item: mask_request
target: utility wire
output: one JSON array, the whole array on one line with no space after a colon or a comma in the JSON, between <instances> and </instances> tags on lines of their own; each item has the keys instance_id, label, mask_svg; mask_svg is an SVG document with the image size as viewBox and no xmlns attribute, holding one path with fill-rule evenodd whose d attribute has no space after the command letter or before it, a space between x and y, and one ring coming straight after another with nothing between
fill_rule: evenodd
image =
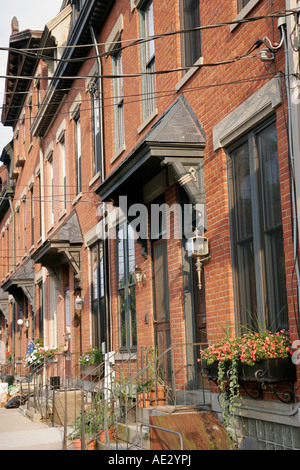
<instances>
[{"instance_id":1,"label":"utility wire","mask_svg":"<svg viewBox=\"0 0 300 470\"><path fill-rule=\"evenodd\" d=\"M244 18L243 19L225 22L216 23L209 25L203 25L195 28L183 29L156 34L148 37L123 40L121 42L128 42L130 43L112 51L101 53L101 56L105 56L113 54L117 51L143 43L170 36L175 35L223 27L233 25L243 24L270 18L278 18L284 16L289 16L297 13L298 9L290 9L288 10L282 9L266 15L262 15ZM48 50L53 51L57 47L49 46L47 47L26 48L20 49L14 49L14 51L30 52L35 51L44 51ZM62 50L91 47L95 47L94 43L89 44L71 45L60 46ZM97 43L96 46L114 45L118 45L121 41L112 42ZM76 59L56 59L64 62L73 61L79 61L89 58L85 57L84 59L80 58ZM2 47L0 50L9 50L10 48L6 48ZM52 58L51 57L45 56L47 60ZM98 55L94 57L99 57Z\"/></svg>"},{"instance_id":2,"label":"utility wire","mask_svg":"<svg viewBox=\"0 0 300 470\"><path fill-rule=\"evenodd\" d=\"M139 103L144 101L148 99L160 99L179 94L176 90L165 90L163 91L158 91L151 93L145 93L129 95L122 95L122 98L124 98L124 106L130 104ZM257 81L266 80L277 74L277 72L269 72L261 77L258 77L249 78L216 84L194 87L186 88L181 90L182 93L187 93L199 90L208 89L212 87L227 86L234 84L241 83L245 83L253 81ZM52 113L44 113L42 117L49 117L69 115L69 111L60 112L51 114ZM110 108L114 107L116 105L113 103L101 103L101 109ZM80 110L81 113L93 110L92 106L86 106ZM102 102L106 100L111 101L117 98L112 96L108 97L103 96ZM27 120L34 120L35 116L26 116L22 119ZM77 102L90 102L90 99L82 99ZM44 104L40 105L40 109L43 106L47 106L48 102ZM23 105L23 106L16 107L22 109L27 105ZM6 121L9 122L15 122L15 119ZM74 100L69 103L75 103L78 101ZM135 99L126 99L131 97ZM5 105L1 108L5 109ZM64 100L63 104L67 103ZM49 103L53 103L50 100ZM83 90L86 88L82 88ZM141 97L137 99L137 97Z\"/></svg>"}]
</instances>

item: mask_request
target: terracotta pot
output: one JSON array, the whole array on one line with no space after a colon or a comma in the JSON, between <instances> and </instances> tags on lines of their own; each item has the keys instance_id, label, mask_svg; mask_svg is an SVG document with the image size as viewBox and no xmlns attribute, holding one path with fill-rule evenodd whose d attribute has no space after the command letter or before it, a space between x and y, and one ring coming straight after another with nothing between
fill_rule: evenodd
<instances>
[{"instance_id":1,"label":"terracotta pot","mask_svg":"<svg viewBox=\"0 0 300 470\"><path fill-rule=\"evenodd\" d=\"M98 431L99 435L99 438L100 442L105 442L105 431L101 430ZM108 438L110 441L114 440L114 430L112 429L108 429Z\"/></svg>"},{"instance_id":2,"label":"terracotta pot","mask_svg":"<svg viewBox=\"0 0 300 470\"><path fill-rule=\"evenodd\" d=\"M81 438L77 438L73 440L73 446L74 450L81 450ZM87 446L87 440L86 442L87 450L95 450L96 446L96 439L91 440Z\"/></svg>"},{"instance_id":3,"label":"terracotta pot","mask_svg":"<svg viewBox=\"0 0 300 470\"><path fill-rule=\"evenodd\" d=\"M96 448L96 439L94 439L90 442L89 443L87 447L87 450L95 450Z\"/></svg>"},{"instance_id":4,"label":"terracotta pot","mask_svg":"<svg viewBox=\"0 0 300 470\"><path fill-rule=\"evenodd\" d=\"M137 395L138 403L138 407L143 408L151 407L150 406L151 402L150 398L150 394L145 392L144 394L142 393L141 393Z\"/></svg>"},{"instance_id":5,"label":"terracotta pot","mask_svg":"<svg viewBox=\"0 0 300 470\"><path fill-rule=\"evenodd\" d=\"M150 392L151 396L150 397L152 406L162 406L166 404L165 393L165 389L164 385L160 384L158 384L156 388L156 392L155 390Z\"/></svg>"}]
</instances>

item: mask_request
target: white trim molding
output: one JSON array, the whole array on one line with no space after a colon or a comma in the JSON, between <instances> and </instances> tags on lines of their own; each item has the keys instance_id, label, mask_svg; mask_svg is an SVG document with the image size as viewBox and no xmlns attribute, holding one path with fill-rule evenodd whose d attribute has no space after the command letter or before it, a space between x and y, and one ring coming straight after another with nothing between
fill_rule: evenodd
<instances>
[{"instance_id":1,"label":"white trim molding","mask_svg":"<svg viewBox=\"0 0 300 470\"><path fill-rule=\"evenodd\" d=\"M276 108L282 103L281 91L279 78L274 78L266 84L228 115L213 128L213 141L214 151L226 146L232 142L244 133L250 130L254 126L258 124L272 114Z\"/></svg>"}]
</instances>

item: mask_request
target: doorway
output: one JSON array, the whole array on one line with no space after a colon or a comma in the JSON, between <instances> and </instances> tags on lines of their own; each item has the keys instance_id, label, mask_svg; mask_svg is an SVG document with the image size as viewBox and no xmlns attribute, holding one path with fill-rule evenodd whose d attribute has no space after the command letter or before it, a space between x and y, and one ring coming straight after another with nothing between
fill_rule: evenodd
<instances>
[{"instance_id":1,"label":"doorway","mask_svg":"<svg viewBox=\"0 0 300 470\"><path fill-rule=\"evenodd\" d=\"M154 294L155 318L154 322L155 328L155 336L158 355L167 350L171 345L170 319L169 300L169 287L168 270L167 247L167 240L161 239L152 243L153 262L154 284ZM168 353L159 364L166 382L171 381L171 351L169 355Z\"/></svg>"}]
</instances>

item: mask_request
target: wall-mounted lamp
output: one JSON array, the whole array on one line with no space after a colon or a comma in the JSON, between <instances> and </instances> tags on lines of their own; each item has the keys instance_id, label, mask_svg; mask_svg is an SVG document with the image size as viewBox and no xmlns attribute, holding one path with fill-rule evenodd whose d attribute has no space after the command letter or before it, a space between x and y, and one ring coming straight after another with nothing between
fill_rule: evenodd
<instances>
[{"instance_id":1,"label":"wall-mounted lamp","mask_svg":"<svg viewBox=\"0 0 300 470\"><path fill-rule=\"evenodd\" d=\"M138 286L142 283L144 286L146 283L146 275L141 268L136 266L135 271L134 270L133 275L135 279L136 283Z\"/></svg>"},{"instance_id":2,"label":"wall-mounted lamp","mask_svg":"<svg viewBox=\"0 0 300 470\"><path fill-rule=\"evenodd\" d=\"M190 239L191 247L191 256L196 259L196 264L195 264L197 272L198 278L198 286L200 290L202 288L201 275L202 268L204 263L210 259L208 243L208 239L205 237L199 235L199 232L196 228L195 232L195 236Z\"/></svg>"},{"instance_id":3,"label":"wall-mounted lamp","mask_svg":"<svg viewBox=\"0 0 300 470\"><path fill-rule=\"evenodd\" d=\"M21 326L23 325L23 319L18 319L17 322L18 325Z\"/></svg>"},{"instance_id":4,"label":"wall-mounted lamp","mask_svg":"<svg viewBox=\"0 0 300 470\"><path fill-rule=\"evenodd\" d=\"M28 328L29 328L29 321L27 318L25 321L25 327Z\"/></svg>"},{"instance_id":5,"label":"wall-mounted lamp","mask_svg":"<svg viewBox=\"0 0 300 470\"><path fill-rule=\"evenodd\" d=\"M77 296L74 303L75 303L75 310L77 310L81 311L83 306L83 298L78 295Z\"/></svg>"}]
</instances>

